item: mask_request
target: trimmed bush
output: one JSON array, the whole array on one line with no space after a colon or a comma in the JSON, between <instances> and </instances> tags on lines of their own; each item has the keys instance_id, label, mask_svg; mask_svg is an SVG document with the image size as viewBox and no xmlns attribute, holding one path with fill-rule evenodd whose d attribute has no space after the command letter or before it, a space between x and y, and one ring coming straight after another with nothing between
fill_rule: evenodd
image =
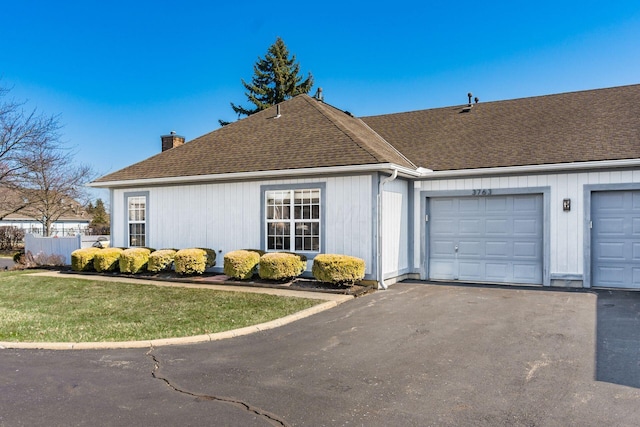
<instances>
[{"instance_id":1,"label":"trimmed bush","mask_svg":"<svg viewBox=\"0 0 640 427\"><path fill-rule=\"evenodd\" d=\"M320 254L315 257L313 262L312 271L313 276L319 281L340 284L346 283L351 284L363 279L365 274L365 261L359 258L345 255L331 254Z\"/></svg>"},{"instance_id":2,"label":"trimmed bush","mask_svg":"<svg viewBox=\"0 0 640 427\"><path fill-rule=\"evenodd\" d=\"M249 279L253 276L260 260L260 255L256 251L242 250L238 250L227 253L224 257L224 274L230 277L242 280Z\"/></svg>"},{"instance_id":3,"label":"trimmed bush","mask_svg":"<svg viewBox=\"0 0 640 427\"><path fill-rule=\"evenodd\" d=\"M201 274L207 269L207 252L202 249L193 248L189 249L183 249L176 252L174 259L175 272L184 275L191 274Z\"/></svg>"},{"instance_id":4,"label":"trimmed bush","mask_svg":"<svg viewBox=\"0 0 640 427\"><path fill-rule=\"evenodd\" d=\"M206 269L210 268L216 265L216 251L212 249L206 248L197 248L206 252L207 257L206 260Z\"/></svg>"},{"instance_id":5,"label":"trimmed bush","mask_svg":"<svg viewBox=\"0 0 640 427\"><path fill-rule=\"evenodd\" d=\"M279 280L291 278L299 276L304 270L306 266L306 261L303 261L301 257L296 254L280 252L281 253L267 253L260 258L259 267L259 274L262 279Z\"/></svg>"},{"instance_id":6,"label":"trimmed bush","mask_svg":"<svg viewBox=\"0 0 640 427\"><path fill-rule=\"evenodd\" d=\"M119 259L124 249L118 248L104 248L95 254L93 262L95 270L98 272L109 271L115 271L119 266Z\"/></svg>"},{"instance_id":7,"label":"trimmed bush","mask_svg":"<svg viewBox=\"0 0 640 427\"><path fill-rule=\"evenodd\" d=\"M77 249L71 253L71 266L74 271L94 271L94 266L93 264L94 256L102 249L98 248L91 247L89 248Z\"/></svg>"},{"instance_id":8,"label":"trimmed bush","mask_svg":"<svg viewBox=\"0 0 640 427\"><path fill-rule=\"evenodd\" d=\"M148 248L137 247L127 249L122 252L119 259L119 267L121 272L133 274L143 271L147 268L149 256L151 252Z\"/></svg>"},{"instance_id":9,"label":"trimmed bush","mask_svg":"<svg viewBox=\"0 0 640 427\"><path fill-rule=\"evenodd\" d=\"M151 272L158 272L170 270L174 260L175 255L177 251L172 249L161 249L163 250L158 250L150 254L148 264L147 270Z\"/></svg>"}]
</instances>

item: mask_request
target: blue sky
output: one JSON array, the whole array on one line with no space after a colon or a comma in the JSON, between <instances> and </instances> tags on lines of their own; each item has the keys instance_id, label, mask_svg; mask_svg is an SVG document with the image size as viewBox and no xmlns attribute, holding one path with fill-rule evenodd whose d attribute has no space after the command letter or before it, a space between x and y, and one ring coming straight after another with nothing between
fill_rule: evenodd
<instances>
[{"instance_id":1,"label":"blue sky","mask_svg":"<svg viewBox=\"0 0 640 427\"><path fill-rule=\"evenodd\" d=\"M160 152L160 136L174 130L189 140L218 128L218 119L235 120L229 102L247 105L240 79L251 80L254 65L279 35L297 58L303 73L313 72L316 87L322 87L328 103L359 116L365 116L463 104L469 91L483 102L640 83L640 1L552 1L522 2L436 1L354 2L330 0L312 3L283 0L264 2L160 1L4 1L0 30L0 84L12 87L12 96L47 114L60 114L64 141L75 148L77 162L91 165L98 174L109 173ZM107 198L106 193L96 193L97 197Z\"/></svg>"}]
</instances>

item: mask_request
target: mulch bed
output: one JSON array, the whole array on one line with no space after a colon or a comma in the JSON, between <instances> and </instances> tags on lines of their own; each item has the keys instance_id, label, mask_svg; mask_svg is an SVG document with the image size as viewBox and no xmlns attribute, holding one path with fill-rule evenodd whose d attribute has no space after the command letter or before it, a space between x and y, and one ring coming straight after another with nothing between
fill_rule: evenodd
<instances>
[{"instance_id":1,"label":"mulch bed","mask_svg":"<svg viewBox=\"0 0 640 427\"><path fill-rule=\"evenodd\" d=\"M189 276L179 275L174 272L168 272L156 273L144 272L136 274L125 274L117 272L100 273L94 272L76 272L68 268L56 268L56 270L70 274L86 274L151 280L172 282L202 284L216 284L236 286L258 287L295 290L330 293L335 294L352 295L356 297L364 295L375 291L373 287L356 284L351 286L347 285L339 285L318 281L314 279L302 278L298 278L288 281L283 281L265 280L256 276L248 280L239 280L231 278L223 274L211 273L206 272L201 275L195 275Z\"/></svg>"}]
</instances>

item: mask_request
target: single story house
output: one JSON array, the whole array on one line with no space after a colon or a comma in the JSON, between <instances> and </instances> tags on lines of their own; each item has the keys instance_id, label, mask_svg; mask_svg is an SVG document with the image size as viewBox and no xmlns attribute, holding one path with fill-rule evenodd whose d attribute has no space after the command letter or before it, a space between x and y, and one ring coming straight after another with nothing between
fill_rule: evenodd
<instances>
[{"instance_id":1,"label":"single story house","mask_svg":"<svg viewBox=\"0 0 640 427\"><path fill-rule=\"evenodd\" d=\"M494 102L465 104L451 107L359 118L308 95L298 96L186 143L176 134L162 136L162 153L98 179L90 185L110 189L112 238L114 246L207 247L224 252L244 248L302 252L311 260L318 253L341 253L365 259L367 279L376 280L381 288L405 278L485 283L532 284L550 286L640 288L640 85L610 88Z\"/></svg>"}]
</instances>

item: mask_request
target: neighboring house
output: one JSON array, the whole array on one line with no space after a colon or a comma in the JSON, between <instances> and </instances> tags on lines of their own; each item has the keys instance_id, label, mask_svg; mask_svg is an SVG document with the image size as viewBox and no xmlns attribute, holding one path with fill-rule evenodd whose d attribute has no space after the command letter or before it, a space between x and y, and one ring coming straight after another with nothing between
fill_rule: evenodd
<instances>
[{"instance_id":1,"label":"neighboring house","mask_svg":"<svg viewBox=\"0 0 640 427\"><path fill-rule=\"evenodd\" d=\"M358 118L304 94L188 142L174 134L162 137L163 153L93 181L92 186L110 188L113 246L208 247L224 252L244 248L303 252L311 261L317 253L339 253L361 257L367 262L366 277L384 286L406 278L471 282L534 284L557 286L640 288L640 85Z\"/></svg>"},{"instance_id":2,"label":"neighboring house","mask_svg":"<svg viewBox=\"0 0 640 427\"><path fill-rule=\"evenodd\" d=\"M0 191L0 219L0 226L11 226L20 228L26 233L41 235L43 234L43 224L35 219L39 214L37 210L31 206L25 201L22 206L20 201L21 197L18 192L3 187ZM73 236L77 234L87 234L89 225L93 217L85 211L84 207L74 200L70 200L59 210L64 211L57 220L52 223L51 232L50 236Z\"/></svg>"},{"instance_id":3,"label":"neighboring house","mask_svg":"<svg viewBox=\"0 0 640 427\"><path fill-rule=\"evenodd\" d=\"M91 218L87 217L85 212L85 217L80 214L72 214L63 216L53 223L51 230L51 237L58 236L58 237L69 236L73 236L77 234L89 234L89 225ZM29 233L42 236L43 232L43 227L42 223L21 214L11 214L0 221L0 226L14 226L23 229L25 233Z\"/></svg>"}]
</instances>

